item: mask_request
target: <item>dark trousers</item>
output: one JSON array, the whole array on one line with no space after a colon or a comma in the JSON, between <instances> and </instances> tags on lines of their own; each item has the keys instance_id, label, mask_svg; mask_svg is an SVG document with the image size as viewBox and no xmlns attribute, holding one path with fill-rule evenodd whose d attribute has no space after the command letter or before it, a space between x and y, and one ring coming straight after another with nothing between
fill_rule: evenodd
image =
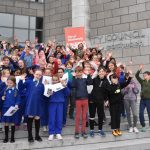
<instances>
[{"instance_id":1,"label":"dark trousers","mask_svg":"<svg viewBox=\"0 0 150 150\"><path fill-rule=\"evenodd\" d=\"M94 130L94 121L96 113L97 111L98 119L98 126L99 130L102 130L103 121L104 117L104 104L102 103L89 102L89 107L90 121L90 130Z\"/></svg>"},{"instance_id":2,"label":"dark trousers","mask_svg":"<svg viewBox=\"0 0 150 150\"><path fill-rule=\"evenodd\" d=\"M75 89L71 89L71 93L69 97L68 98L68 103L70 103L69 110L69 117L72 118L74 117L74 113L75 103Z\"/></svg>"},{"instance_id":3,"label":"dark trousers","mask_svg":"<svg viewBox=\"0 0 150 150\"><path fill-rule=\"evenodd\" d=\"M111 122L111 129L120 129L120 116L121 110L120 109L121 107L121 103L116 103L114 104L110 104L110 108Z\"/></svg>"},{"instance_id":4,"label":"dark trousers","mask_svg":"<svg viewBox=\"0 0 150 150\"><path fill-rule=\"evenodd\" d=\"M140 102L139 110L140 108L139 113L140 122L143 128L144 126L145 128L145 124L144 113L145 107L147 110L148 115L149 119L149 123L150 121L150 100L143 100L143 98Z\"/></svg>"}]
</instances>

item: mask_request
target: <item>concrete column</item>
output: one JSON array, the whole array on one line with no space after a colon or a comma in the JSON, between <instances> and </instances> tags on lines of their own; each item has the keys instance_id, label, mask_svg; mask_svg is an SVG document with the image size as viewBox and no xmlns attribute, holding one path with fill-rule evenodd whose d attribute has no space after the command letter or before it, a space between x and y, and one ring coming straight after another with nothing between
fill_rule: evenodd
<instances>
[{"instance_id":1,"label":"concrete column","mask_svg":"<svg viewBox=\"0 0 150 150\"><path fill-rule=\"evenodd\" d=\"M72 27L78 27L83 26L85 27L86 37L87 42L89 43L89 25L90 15L90 11L89 0L72 0Z\"/></svg>"}]
</instances>

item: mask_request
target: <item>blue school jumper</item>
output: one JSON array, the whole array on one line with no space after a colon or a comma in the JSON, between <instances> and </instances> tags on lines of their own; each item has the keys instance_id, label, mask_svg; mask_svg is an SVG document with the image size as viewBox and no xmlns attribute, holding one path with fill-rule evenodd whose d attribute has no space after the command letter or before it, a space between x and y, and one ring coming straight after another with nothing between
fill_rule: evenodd
<instances>
[{"instance_id":1,"label":"blue school jumper","mask_svg":"<svg viewBox=\"0 0 150 150\"><path fill-rule=\"evenodd\" d=\"M20 109L18 111L17 116L18 114L18 119L16 124L19 125L21 124L22 118L23 116L24 118L23 123L27 123L27 116L25 116L26 101L26 88L20 87L18 87L19 92L21 100L20 107Z\"/></svg>"},{"instance_id":2,"label":"blue school jumper","mask_svg":"<svg viewBox=\"0 0 150 150\"><path fill-rule=\"evenodd\" d=\"M0 79L0 112L2 112L2 108L3 104L4 101L2 101L2 97L5 89L6 89L6 85L4 81L3 83ZM2 116L0 114L0 122L1 124L1 120Z\"/></svg>"},{"instance_id":3,"label":"blue school jumper","mask_svg":"<svg viewBox=\"0 0 150 150\"><path fill-rule=\"evenodd\" d=\"M42 101L41 104L41 116L40 120L41 122L41 126L48 126L48 117L49 119L48 114L48 109L49 101L49 97L44 96Z\"/></svg>"},{"instance_id":4,"label":"blue school jumper","mask_svg":"<svg viewBox=\"0 0 150 150\"><path fill-rule=\"evenodd\" d=\"M18 86L20 88L26 88L26 104L25 115L28 116L39 116L40 118L41 114L41 101L43 100L44 86L41 82L38 81L38 82L33 79L34 80L27 80L23 83L22 79L21 81L20 79Z\"/></svg>"},{"instance_id":5,"label":"blue school jumper","mask_svg":"<svg viewBox=\"0 0 150 150\"><path fill-rule=\"evenodd\" d=\"M63 117L63 104L65 101L65 97L69 95L70 93L70 91L68 87L65 88L57 92L55 92L50 96L49 101L49 135L54 134L61 134L62 129Z\"/></svg>"},{"instance_id":6,"label":"blue school jumper","mask_svg":"<svg viewBox=\"0 0 150 150\"><path fill-rule=\"evenodd\" d=\"M5 88L5 91L4 89L3 93L0 94L1 96L5 96L5 100L3 101L2 110L2 122L7 123L16 123L17 119L17 112L12 116L4 116L4 115L11 106L20 105L20 96L18 90L14 87L12 88Z\"/></svg>"}]
</instances>

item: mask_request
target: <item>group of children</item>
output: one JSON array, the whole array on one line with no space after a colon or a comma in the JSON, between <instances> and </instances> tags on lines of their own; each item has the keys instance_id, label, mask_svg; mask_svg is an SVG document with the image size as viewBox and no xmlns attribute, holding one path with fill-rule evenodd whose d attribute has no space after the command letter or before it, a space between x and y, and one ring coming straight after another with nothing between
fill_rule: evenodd
<instances>
[{"instance_id":1,"label":"group of children","mask_svg":"<svg viewBox=\"0 0 150 150\"><path fill-rule=\"evenodd\" d=\"M90 136L94 137L95 132L94 131L96 111L98 118L98 134L103 137L106 135L103 129L103 122L105 117L104 106L108 106L110 111L111 121L110 125L114 136L118 136L122 135L120 128L120 117L125 107L129 128L129 132L139 133L137 127L138 114L136 106L139 90L132 76L131 72L127 71L123 65L117 65L115 58L112 57L112 53L107 53L104 59L101 51L96 48L90 48L84 49L84 45L80 43L77 49L71 49L67 51L64 46L58 45L56 46L53 42L49 42L47 45L41 44L32 44L27 40L25 43L25 47L20 47L18 43L10 47L6 41L1 42L2 47L1 52L3 54L0 69L1 69L0 92L0 107L1 121L4 125L5 137L3 142L6 143L9 141L9 125L11 125L11 135L10 142L15 142L15 128L21 125L22 121L27 124L28 136L28 142L34 142L34 139L39 142L43 139L39 136L40 126L43 126L44 132L48 130L49 136L48 140L52 141L55 137L58 139L62 139L62 127L66 126L66 122L68 111L70 119L74 119L74 113L75 115L75 138L80 139L80 133L83 138L88 138L88 132L86 128L86 123L89 119L90 132ZM143 132L145 130L144 109L147 108L149 119L150 121L150 72L148 71L144 72L144 80L139 75L144 66L141 65L138 72L135 74L137 79L141 85L140 118ZM64 87L57 91L52 91L49 97L44 96L45 87L49 81L42 82L44 75L52 78L51 84L54 85L60 83ZM5 115L8 110L12 105L17 111L11 116ZM33 120L35 124L35 138L33 138L32 130L33 128ZM62 78L65 73L69 76L67 81ZM130 109L132 110L133 116L133 123L132 125ZM81 131L80 128L80 116L82 118ZM20 80L17 82L17 76L20 76Z\"/></svg>"}]
</instances>

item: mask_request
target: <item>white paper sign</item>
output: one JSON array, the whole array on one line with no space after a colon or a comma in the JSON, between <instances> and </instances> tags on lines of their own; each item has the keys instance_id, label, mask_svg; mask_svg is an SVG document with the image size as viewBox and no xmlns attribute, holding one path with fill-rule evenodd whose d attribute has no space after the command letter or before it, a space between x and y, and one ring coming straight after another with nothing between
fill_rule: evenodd
<instances>
[{"instance_id":1,"label":"white paper sign","mask_svg":"<svg viewBox=\"0 0 150 150\"><path fill-rule=\"evenodd\" d=\"M5 116L13 116L16 112L18 109L17 109L13 106L11 106L4 115Z\"/></svg>"},{"instance_id":2,"label":"white paper sign","mask_svg":"<svg viewBox=\"0 0 150 150\"><path fill-rule=\"evenodd\" d=\"M65 73L61 79L62 80L66 81L67 83L68 81L68 77L69 79L68 75L68 71L67 73Z\"/></svg>"}]
</instances>

